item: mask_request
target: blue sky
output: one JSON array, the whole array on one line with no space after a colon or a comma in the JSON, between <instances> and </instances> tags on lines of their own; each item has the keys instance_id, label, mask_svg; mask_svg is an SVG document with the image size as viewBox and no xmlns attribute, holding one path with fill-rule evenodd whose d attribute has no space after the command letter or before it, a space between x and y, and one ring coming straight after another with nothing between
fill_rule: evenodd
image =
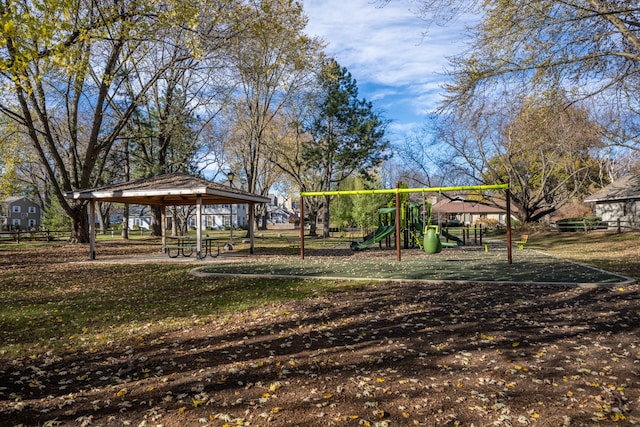
<instances>
[{"instance_id":1,"label":"blue sky","mask_svg":"<svg viewBox=\"0 0 640 427\"><path fill-rule=\"evenodd\" d=\"M435 108L442 93L441 85L446 81L447 58L465 49L464 18L443 27L432 25L426 33L427 24L414 13L416 1L406 0L394 0L383 8L378 7L375 0L303 0L305 12L309 19L306 33L323 38L327 44L326 51L351 72L352 76L357 80L360 96L372 101L376 109L382 110L385 117L391 121L388 136L392 143L401 141L404 135L422 124L427 114Z\"/></svg>"}]
</instances>

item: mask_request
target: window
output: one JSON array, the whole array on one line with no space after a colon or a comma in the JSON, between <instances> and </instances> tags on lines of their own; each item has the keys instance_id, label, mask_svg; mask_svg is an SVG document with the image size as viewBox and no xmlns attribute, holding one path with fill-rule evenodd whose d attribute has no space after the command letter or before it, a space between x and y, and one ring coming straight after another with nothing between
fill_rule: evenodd
<instances>
[{"instance_id":1,"label":"window","mask_svg":"<svg viewBox=\"0 0 640 427\"><path fill-rule=\"evenodd\" d=\"M28 223L29 228L35 228L36 226L36 220L34 219L30 219L29 218Z\"/></svg>"},{"instance_id":2,"label":"window","mask_svg":"<svg viewBox=\"0 0 640 427\"><path fill-rule=\"evenodd\" d=\"M36 212L36 207L32 206L29 206L28 209L28 213L33 214L37 213Z\"/></svg>"},{"instance_id":3,"label":"window","mask_svg":"<svg viewBox=\"0 0 640 427\"><path fill-rule=\"evenodd\" d=\"M12 212L15 213L20 213L21 211L21 206L17 205L13 205L12 208Z\"/></svg>"},{"instance_id":4,"label":"window","mask_svg":"<svg viewBox=\"0 0 640 427\"><path fill-rule=\"evenodd\" d=\"M20 219L13 219L12 221L12 225L15 227L20 227L21 223Z\"/></svg>"}]
</instances>

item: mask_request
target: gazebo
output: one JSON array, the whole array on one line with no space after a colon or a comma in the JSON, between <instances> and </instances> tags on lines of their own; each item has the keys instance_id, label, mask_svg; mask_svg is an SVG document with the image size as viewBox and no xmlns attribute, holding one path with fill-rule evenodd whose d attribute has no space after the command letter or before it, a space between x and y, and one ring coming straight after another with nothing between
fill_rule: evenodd
<instances>
[{"instance_id":1,"label":"gazebo","mask_svg":"<svg viewBox=\"0 0 640 427\"><path fill-rule=\"evenodd\" d=\"M232 204L249 204L249 227L250 253L254 252L254 204L259 203L270 203L269 198L213 182L184 173L171 173L154 177L131 181L124 183L89 189L80 190L65 194L66 198L89 201L89 218L95 218L95 202L99 201L146 205L163 207L170 206L196 206L196 254L200 258L202 249L202 205ZM89 259L96 259L95 242L95 221L91 220L89 224L90 246ZM166 234L165 227L166 213L162 208L162 245L166 246Z\"/></svg>"}]
</instances>

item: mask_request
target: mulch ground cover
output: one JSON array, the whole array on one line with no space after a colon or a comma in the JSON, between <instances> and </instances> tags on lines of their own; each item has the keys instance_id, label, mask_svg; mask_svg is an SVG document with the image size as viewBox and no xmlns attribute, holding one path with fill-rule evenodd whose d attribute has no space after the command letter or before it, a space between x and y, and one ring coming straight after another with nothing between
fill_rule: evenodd
<instances>
[{"instance_id":1,"label":"mulch ground cover","mask_svg":"<svg viewBox=\"0 0 640 427\"><path fill-rule=\"evenodd\" d=\"M105 343L102 347L61 350L13 358L0 355L0 425L157 426L515 426L599 426L640 424L640 286L615 284L603 287L541 286L533 284L455 283L447 280L437 283L399 281L350 283L328 295L319 294L300 300L271 303L218 316L192 316L187 326L160 332L145 332L151 323L132 329L129 337ZM105 265L50 263L42 260L42 275L86 274ZM187 278L189 292L214 292L230 285L227 278ZM1 272L14 280L22 270L35 267L19 258L13 263L4 259ZM87 287L79 284L60 297L69 299L100 290L98 280ZM156 286L152 265L139 267L149 272L149 283L137 283L142 294ZM272 279L275 286L297 288L301 279ZM248 279L238 282L250 290L255 282ZM372 252L373 265L382 261ZM156 322L171 322L169 318L157 318ZM183 266L185 279L191 266ZM165 304L174 303L167 294Z\"/></svg>"},{"instance_id":2,"label":"mulch ground cover","mask_svg":"<svg viewBox=\"0 0 640 427\"><path fill-rule=\"evenodd\" d=\"M303 260L299 256L285 257L254 257L224 262L208 263L196 271L201 274L244 274L318 277L396 279L433 280L485 282L551 283L594 284L612 284L629 282L628 278L612 273L548 255L536 250L529 249L512 251L512 263L508 264L507 251L503 244L491 244L486 250L480 246L445 248L441 253L429 254L416 249L401 251L401 261L397 262L395 250L370 250L362 252L355 252L348 249L310 250Z\"/></svg>"}]
</instances>

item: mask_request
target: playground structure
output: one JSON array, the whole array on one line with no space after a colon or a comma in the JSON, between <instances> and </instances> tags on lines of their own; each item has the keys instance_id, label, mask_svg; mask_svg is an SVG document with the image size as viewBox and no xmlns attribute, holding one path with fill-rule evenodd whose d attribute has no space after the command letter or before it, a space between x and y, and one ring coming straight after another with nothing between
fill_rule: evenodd
<instances>
[{"instance_id":1,"label":"playground structure","mask_svg":"<svg viewBox=\"0 0 640 427\"><path fill-rule=\"evenodd\" d=\"M304 197L342 196L353 195L395 194L395 205L394 224L381 226L373 233L365 237L364 241L352 245L352 249L362 249L389 237L393 234L395 238L396 256L397 261L401 261L401 232L409 233L408 221L404 220L405 228L403 225L404 211L401 207L400 194L416 193L462 191L504 190L506 197L506 226L507 248L507 263L512 264L511 216L509 184L463 186L448 187L402 188L398 185L393 189L363 190L304 192L300 192L300 216L304 219ZM423 234L423 244L425 248L429 245L429 253L438 252L438 242L441 246L438 230L429 226L420 227ZM304 260L304 227L300 227L300 257ZM405 234L405 244L410 240ZM437 244L434 239L438 240Z\"/></svg>"},{"instance_id":2,"label":"playground structure","mask_svg":"<svg viewBox=\"0 0 640 427\"><path fill-rule=\"evenodd\" d=\"M405 249L418 247L428 253L439 252L442 246L454 246L465 245L465 230L462 229L463 234L462 238L448 232L447 228L442 228L432 222L432 205L425 199L421 205L410 200L403 201L401 209L400 232ZM395 206L389 206L378 209L378 228L364 237L362 241L353 241L350 248L356 251L368 249L377 242L381 247L383 240L390 248L390 238L395 232L395 218L396 210ZM434 237L442 237L446 240L437 244L432 242Z\"/></svg>"}]
</instances>

